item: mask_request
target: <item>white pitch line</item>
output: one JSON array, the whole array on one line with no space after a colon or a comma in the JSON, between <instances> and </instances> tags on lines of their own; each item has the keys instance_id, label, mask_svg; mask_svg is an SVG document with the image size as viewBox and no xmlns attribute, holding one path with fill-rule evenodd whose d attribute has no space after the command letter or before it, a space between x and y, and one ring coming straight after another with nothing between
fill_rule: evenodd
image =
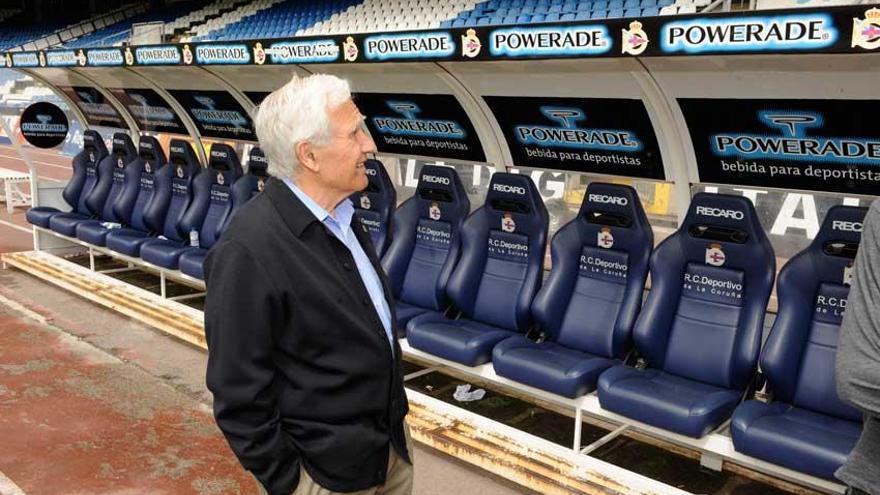
<instances>
[{"instance_id":1,"label":"white pitch line","mask_svg":"<svg viewBox=\"0 0 880 495\"><path fill-rule=\"evenodd\" d=\"M24 491L14 483L14 482L4 475L4 473L0 472L0 495L26 495Z\"/></svg>"},{"instance_id":2,"label":"white pitch line","mask_svg":"<svg viewBox=\"0 0 880 495\"><path fill-rule=\"evenodd\" d=\"M4 225L27 233L32 233L32 230L27 228L7 221L1 220L0 221L0 225ZM0 495L4 495L1 491Z\"/></svg>"}]
</instances>

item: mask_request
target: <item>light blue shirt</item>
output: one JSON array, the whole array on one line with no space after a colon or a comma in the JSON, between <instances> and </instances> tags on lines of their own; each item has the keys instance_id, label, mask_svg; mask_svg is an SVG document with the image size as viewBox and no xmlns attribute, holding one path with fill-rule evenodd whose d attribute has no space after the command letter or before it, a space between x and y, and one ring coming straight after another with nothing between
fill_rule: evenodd
<instances>
[{"instance_id":1,"label":"light blue shirt","mask_svg":"<svg viewBox=\"0 0 880 495\"><path fill-rule=\"evenodd\" d=\"M348 248L354 259L361 278L368 292L374 307L382 323L391 348L392 354L394 353L394 339L391 321L391 312L382 287L381 280L350 226L354 212L354 208L349 198L343 201L335 208L335 217L331 215L291 181L287 179L282 179L285 183L320 222L326 227Z\"/></svg>"}]
</instances>

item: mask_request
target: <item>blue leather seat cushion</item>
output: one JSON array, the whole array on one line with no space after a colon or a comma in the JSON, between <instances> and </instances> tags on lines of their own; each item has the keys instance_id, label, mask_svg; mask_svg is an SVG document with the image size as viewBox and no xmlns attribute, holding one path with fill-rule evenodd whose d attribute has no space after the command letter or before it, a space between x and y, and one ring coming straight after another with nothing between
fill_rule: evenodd
<instances>
[{"instance_id":1,"label":"blue leather seat cushion","mask_svg":"<svg viewBox=\"0 0 880 495\"><path fill-rule=\"evenodd\" d=\"M437 312L431 312L411 319L407 325L407 337L409 344L413 347L445 359L458 362L470 366L476 366L490 361L492 356L492 350L497 343L517 334L513 332L464 318L453 320L449 319Z\"/></svg>"},{"instance_id":2,"label":"blue leather seat cushion","mask_svg":"<svg viewBox=\"0 0 880 495\"><path fill-rule=\"evenodd\" d=\"M146 232L129 228L124 228L113 231L106 236L106 246L112 250L126 255L135 257L139 256L141 246L146 242L156 238L151 236Z\"/></svg>"},{"instance_id":3,"label":"blue leather seat cushion","mask_svg":"<svg viewBox=\"0 0 880 495\"><path fill-rule=\"evenodd\" d=\"M153 239L143 244L140 253L141 259L149 263L159 266L171 269L178 269L179 256L193 247L185 245L177 241L162 239Z\"/></svg>"},{"instance_id":4,"label":"blue leather seat cushion","mask_svg":"<svg viewBox=\"0 0 880 495\"><path fill-rule=\"evenodd\" d=\"M76 229L78 224L89 219L89 217L79 213L72 212L68 213L59 213L51 217L49 221L49 227L54 231L60 234L70 237L76 237Z\"/></svg>"},{"instance_id":5,"label":"blue leather seat cushion","mask_svg":"<svg viewBox=\"0 0 880 495\"><path fill-rule=\"evenodd\" d=\"M99 246L105 246L107 235L114 229L110 229L102 225L103 221L99 220L87 220L79 223L76 228L76 237L81 240L88 243Z\"/></svg>"},{"instance_id":6,"label":"blue leather seat cushion","mask_svg":"<svg viewBox=\"0 0 880 495\"><path fill-rule=\"evenodd\" d=\"M208 251L207 249L193 247L181 254L179 260L179 268L182 273L199 279L204 281L203 263L207 255Z\"/></svg>"},{"instance_id":7,"label":"blue leather seat cushion","mask_svg":"<svg viewBox=\"0 0 880 495\"><path fill-rule=\"evenodd\" d=\"M695 438L701 437L721 424L731 413L741 398L742 391L727 389L680 377L655 369L640 370L622 365L618 365L604 372L598 380L598 395L602 408L626 416L635 420Z\"/></svg>"},{"instance_id":8,"label":"blue leather seat cushion","mask_svg":"<svg viewBox=\"0 0 880 495\"><path fill-rule=\"evenodd\" d=\"M858 440L862 428L860 423L837 418L778 402L770 404L752 400L741 404L733 414L731 429L734 445L737 451L775 463L798 471L833 480L833 474L843 463Z\"/></svg>"},{"instance_id":9,"label":"blue leather seat cushion","mask_svg":"<svg viewBox=\"0 0 880 495\"><path fill-rule=\"evenodd\" d=\"M509 338L496 345L493 352L493 367L499 375L531 386L567 397L574 398L595 390L597 380L601 373L619 362L611 359L600 357L565 347L554 342L537 343L518 335Z\"/></svg>"},{"instance_id":10,"label":"blue leather seat cushion","mask_svg":"<svg viewBox=\"0 0 880 495\"><path fill-rule=\"evenodd\" d=\"M26 213L26 219L31 224L45 228L49 228L50 218L60 212L58 209L50 207L32 207Z\"/></svg>"},{"instance_id":11,"label":"blue leather seat cushion","mask_svg":"<svg viewBox=\"0 0 880 495\"><path fill-rule=\"evenodd\" d=\"M430 309L414 305L397 300L395 303L396 314L397 318L397 326L396 326L398 337L404 336L406 331L406 327L409 321L417 316L433 311Z\"/></svg>"}]
</instances>

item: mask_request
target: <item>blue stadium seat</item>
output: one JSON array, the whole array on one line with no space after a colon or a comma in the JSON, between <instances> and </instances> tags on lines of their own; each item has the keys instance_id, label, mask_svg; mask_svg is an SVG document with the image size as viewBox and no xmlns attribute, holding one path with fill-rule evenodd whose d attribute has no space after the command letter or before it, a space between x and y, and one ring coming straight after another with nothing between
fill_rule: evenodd
<instances>
[{"instance_id":1,"label":"blue stadium seat","mask_svg":"<svg viewBox=\"0 0 880 495\"><path fill-rule=\"evenodd\" d=\"M397 321L396 326L397 333L403 335L407 322L414 317L429 311L444 311L448 305L446 294L446 286L460 255L460 231L463 223L470 210L470 203L460 179L453 168L425 165L421 170L415 194L401 205L394 214L394 239L383 257L382 264L388 276L396 302Z\"/></svg>"},{"instance_id":2,"label":"blue stadium seat","mask_svg":"<svg viewBox=\"0 0 880 495\"><path fill-rule=\"evenodd\" d=\"M151 238L154 233L161 232L162 223L167 209L167 198L170 192L156 187L156 174L163 169L166 163L166 158L164 152L156 141L151 147L145 144L150 140L142 139L139 148L139 156L135 162L135 168L139 177L135 194L135 200L128 223L128 228L115 229L106 235L106 246L113 251L130 256L138 256L142 244ZM132 194L128 190L125 194Z\"/></svg>"},{"instance_id":3,"label":"blue stadium seat","mask_svg":"<svg viewBox=\"0 0 880 495\"><path fill-rule=\"evenodd\" d=\"M545 22L545 18L546 18L545 14L541 13L537 13L533 14L531 19L531 23L536 23Z\"/></svg>"},{"instance_id":4,"label":"blue stadium seat","mask_svg":"<svg viewBox=\"0 0 880 495\"><path fill-rule=\"evenodd\" d=\"M559 20L562 21L567 22L574 21L575 19L575 14L571 13L567 13L562 15L561 15Z\"/></svg>"},{"instance_id":5,"label":"blue stadium seat","mask_svg":"<svg viewBox=\"0 0 880 495\"><path fill-rule=\"evenodd\" d=\"M557 22L561 19L558 13L550 13L545 16L544 22Z\"/></svg>"},{"instance_id":6,"label":"blue stadium seat","mask_svg":"<svg viewBox=\"0 0 880 495\"><path fill-rule=\"evenodd\" d=\"M231 186L242 176L242 168L235 150L226 144L214 143L210 149L208 169L198 174L193 180L193 194L191 203L178 222L166 222L163 232L166 239L151 239L144 243L140 251L141 259L156 266L172 269L178 268L179 257L186 251L201 248L208 249L214 244L221 233L231 208ZM197 241L192 237L195 232L198 237Z\"/></svg>"},{"instance_id":7,"label":"blue stadium seat","mask_svg":"<svg viewBox=\"0 0 880 495\"><path fill-rule=\"evenodd\" d=\"M592 9L595 13L596 11L603 12L604 12L608 10L608 2L605 0L598 0L592 3Z\"/></svg>"},{"instance_id":8,"label":"blue stadium seat","mask_svg":"<svg viewBox=\"0 0 880 495\"><path fill-rule=\"evenodd\" d=\"M608 10L612 10L621 9L621 11L624 7L624 0L609 0L608 6Z\"/></svg>"},{"instance_id":9,"label":"blue stadium seat","mask_svg":"<svg viewBox=\"0 0 880 495\"><path fill-rule=\"evenodd\" d=\"M103 210L113 184L113 171L116 165L116 159L114 155L107 155L93 168L86 168L87 179L80 197L76 210L68 213L58 213L51 216L49 220L49 228L55 232L68 237L75 238L77 225L88 220L98 218ZM88 176L91 172L95 176Z\"/></svg>"},{"instance_id":10,"label":"blue stadium seat","mask_svg":"<svg viewBox=\"0 0 880 495\"><path fill-rule=\"evenodd\" d=\"M501 376L567 397L574 398L594 390L600 373L621 362L631 345L631 331L640 309L653 241L653 233L635 190L629 186L593 183L588 187L578 215L557 232L552 241L552 271L532 304L532 313L538 326L547 337L547 341L535 342L519 335L507 339L495 346L492 360L495 371Z\"/></svg>"},{"instance_id":11,"label":"blue stadium seat","mask_svg":"<svg viewBox=\"0 0 880 495\"><path fill-rule=\"evenodd\" d=\"M447 284L447 296L462 315L459 319L452 319L439 312L430 312L413 318L407 325L407 337L410 346L443 358L472 366L490 361L493 347L504 338L528 331L531 323L530 305L541 284L547 232L549 222L547 210L535 185L527 175L497 173L492 176L485 203L466 220L461 231L461 257Z\"/></svg>"},{"instance_id":12,"label":"blue stadium seat","mask_svg":"<svg viewBox=\"0 0 880 495\"><path fill-rule=\"evenodd\" d=\"M727 419L753 380L761 339L766 306L772 288L775 271L774 253L750 200L740 196L700 193L694 196L682 226L658 246L651 258L652 287L633 331L634 342L646 364L646 369L616 366L603 373L598 381L598 394L601 407L639 421L691 437L702 437Z\"/></svg>"},{"instance_id":13,"label":"blue stadium seat","mask_svg":"<svg viewBox=\"0 0 880 495\"><path fill-rule=\"evenodd\" d=\"M221 229L221 236L241 207L262 191L269 176L268 171L268 163L262 150L258 147L253 147L249 154L247 173L236 181L231 190L231 199L232 205L226 221ZM182 253L179 260L179 269L182 273L204 281L203 263L208 251L208 247L199 247L194 249L190 249Z\"/></svg>"},{"instance_id":14,"label":"blue stadium seat","mask_svg":"<svg viewBox=\"0 0 880 495\"><path fill-rule=\"evenodd\" d=\"M521 15L516 18L516 23L519 24L526 24L532 22L532 16L528 15Z\"/></svg>"},{"instance_id":15,"label":"blue stadium seat","mask_svg":"<svg viewBox=\"0 0 880 495\"><path fill-rule=\"evenodd\" d=\"M135 162L138 156L137 151L129 135L121 132L114 134L112 141L112 155L114 159L111 188L98 219L84 221L77 224L75 233L77 238L85 242L98 246L105 246L106 235L112 230L104 223L112 223L120 226L127 224L133 207L139 174Z\"/></svg>"},{"instance_id":16,"label":"blue stadium seat","mask_svg":"<svg viewBox=\"0 0 880 495\"><path fill-rule=\"evenodd\" d=\"M656 7L647 7L649 8L645 8L642 12L642 16L658 16L659 14L659 9Z\"/></svg>"},{"instance_id":17,"label":"blue stadium seat","mask_svg":"<svg viewBox=\"0 0 880 495\"><path fill-rule=\"evenodd\" d=\"M583 12L578 12L575 17L576 22L577 21L583 21L590 20L591 16L590 12L586 11L581 11Z\"/></svg>"},{"instance_id":18,"label":"blue stadium seat","mask_svg":"<svg viewBox=\"0 0 880 495\"><path fill-rule=\"evenodd\" d=\"M604 19L607 17L608 13L607 11L595 11L591 13L591 19Z\"/></svg>"},{"instance_id":19,"label":"blue stadium seat","mask_svg":"<svg viewBox=\"0 0 880 495\"><path fill-rule=\"evenodd\" d=\"M368 230L377 255L381 259L390 244L393 230L392 221L392 216L396 206L396 191L387 171L381 161L368 159L365 165L368 181L368 187L360 192L354 194L350 197L355 209L354 217Z\"/></svg>"},{"instance_id":20,"label":"blue stadium seat","mask_svg":"<svg viewBox=\"0 0 880 495\"><path fill-rule=\"evenodd\" d=\"M625 10L623 14L623 17L639 17L641 14L641 9L637 8L632 8Z\"/></svg>"},{"instance_id":21,"label":"blue stadium seat","mask_svg":"<svg viewBox=\"0 0 880 495\"><path fill-rule=\"evenodd\" d=\"M71 178L62 192L62 197L72 208L71 212L86 215L91 215L85 204L85 200L97 182L97 168L99 163L104 160L108 153L102 137L96 131L86 130L83 134L83 150L72 158L72 166L73 170ZM27 210L26 217L27 221L34 225L45 228L49 228L50 218L63 212L55 208L49 207L34 207Z\"/></svg>"},{"instance_id":22,"label":"blue stadium seat","mask_svg":"<svg viewBox=\"0 0 880 495\"><path fill-rule=\"evenodd\" d=\"M860 230L867 208L836 205L828 212L818 233L808 248L791 258L779 273L777 288L779 303L778 314L761 356L761 368L773 397L770 403L751 400L740 405L733 414L731 429L734 445L737 451L802 472L829 479L845 460L858 439L861 431L862 415L858 410L843 402L838 397L833 373L839 330L849 290L848 276L861 236Z\"/></svg>"},{"instance_id":23,"label":"blue stadium seat","mask_svg":"<svg viewBox=\"0 0 880 495\"><path fill-rule=\"evenodd\" d=\"M625 0L623 7L625 10L632 9L639 9L640 7L640 0Z\"/></svg>"},{"instance_id":24,"label":"blue stadium seat","mask_svg":"<svg viewBox=\"0 0 880 495\"><path fill-rule=\"evenodd\" d=\"M612 9L607 12L606 17L607 18L619 18L624 17L624 11L621 9Z\"/></svg>"}]
</instances>

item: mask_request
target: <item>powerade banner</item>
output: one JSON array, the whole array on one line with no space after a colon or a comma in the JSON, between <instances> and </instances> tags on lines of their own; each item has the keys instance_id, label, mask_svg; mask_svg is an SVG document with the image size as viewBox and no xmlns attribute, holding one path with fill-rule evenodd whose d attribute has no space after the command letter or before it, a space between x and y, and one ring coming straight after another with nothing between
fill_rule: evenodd
<instances>
[{"instance_id":1,"label":"powerade banner","mask_svg":"<svg viewBox=\"0 0 880 495\"><path fill-rule=\"evenodd\" d=\"M840 7L754 11L704 15L700 14L500 26L485 26L423 31L360 34L159 45L130 46L123 49L121 57L127 65L228 65L239 64L262 65L326 63L356 63L493 60L532 58L567 58L775 53L866 53L880 49L880 9L863 5ZM45 67L49 62L61 66L86 63L87 67L116 64L121 56L110 47L76 51L6 52L6 67Z\"/></svg>"},{"instance_id":2,"label":"powerade banner","mask_svg":"<svg viewBox=\"0 0 880 495\"><path fill-rule=\"evenodd\" d=\"M876 124L876 117L880 112L880 100L748 100L726 99L678 99L692 138L701 182L823 191L871 195L880 195L880 128Z\"/></svg>"},{"instance_id":3,"label":"powerade banner","mask_svg":"<svg viewBox=\"0 0 880 495\"><path fill-rule=\"evenodd\" d=\"M641 100L630 99L510 97L483 96L502 129L515 165L522 166L664 180L665 176L659 147L646 108Z\"/></svg>"},{"instance_id":4,"label":"powerade banner","mask_svg":"<svg viewBox=\"0 0 880 495\"><path fill-rule=\"evenodd\" d=\"M438 157L469 161L485 162L485 156L475 129L457 99L451 95L357 93L354 97L358 107L366 119L367 126L380 152Z\"/></svg>"},{"instance_id":5,"label":"powerade banner","mask_svg":"<svg viewBox=\"0 0 880 495\"><path fill-rule=\"evenodd\" d=\"M23 136L27 142L36 147L43 148L51 148L59 145L64 142L69 130L67 117L58 106L48 102L38 102L26 107L20 118L19 127Z\"/></svg>"},{"instance_id":6,"label":"powerade banner","mask_svg":"<svg viewBox=\"0 0 880 495\"><path fill-rule=\"evenodd\" d=\"M59 86L59 89L72 99L77 106L82 112L90 125L107 127L124 128L128 127L118 112L106 99L102 93L95 88L91 87L77 86Z\"/></svg>"},{"instance_id":7,"label":"powerade banner","mask_svg":"<svg viewBox=\"0 0 880 495\"><path fill-rule=\"evenodd\" d=\"M257 141L252 121L247 113L231 95L225 91L211 90L169 90L169 92L187 112L198 128L202 136L215 138L253 141Z\"/></svg>"},{"instance_id":8,"label":"powerade banner","mask_svg":"<svg viewBox=\"0 0 880 495\"><path fill-rule=\"evenodd\" d=\"M112 88L108 90L127 108L142 130L146 131L188 134L184 125L168 103L157 93L151 89L134 89Z\"/></svg>"}]
</instances>

